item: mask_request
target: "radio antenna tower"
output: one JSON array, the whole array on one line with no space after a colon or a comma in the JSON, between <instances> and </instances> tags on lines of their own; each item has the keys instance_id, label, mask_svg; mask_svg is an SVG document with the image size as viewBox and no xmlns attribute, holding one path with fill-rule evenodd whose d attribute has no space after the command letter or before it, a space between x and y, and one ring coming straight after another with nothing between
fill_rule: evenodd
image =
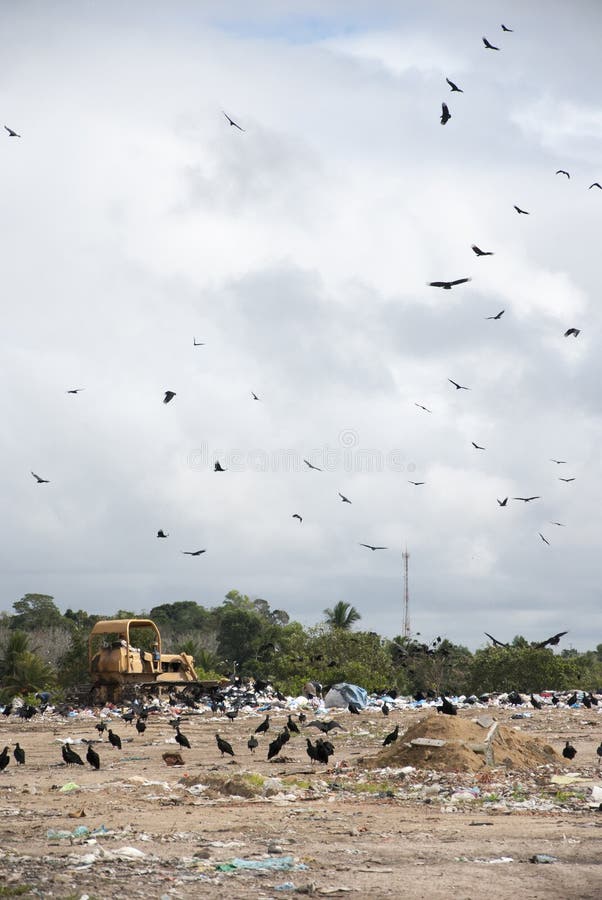
<instances>
[{"instance_id":1,"label":"radio antenna tower","mask_svg":"<svg viewBox=\"0 0 602 900\"><path fill-rule=\"evenodd\" d=\"M404 567L404 606L403 629L403 637L410 638L410 625L409 602L409 582L408 578L409 560L410 553L409 555L406 548L402 554L402 556Z\"/></svg>"}]
</instances>

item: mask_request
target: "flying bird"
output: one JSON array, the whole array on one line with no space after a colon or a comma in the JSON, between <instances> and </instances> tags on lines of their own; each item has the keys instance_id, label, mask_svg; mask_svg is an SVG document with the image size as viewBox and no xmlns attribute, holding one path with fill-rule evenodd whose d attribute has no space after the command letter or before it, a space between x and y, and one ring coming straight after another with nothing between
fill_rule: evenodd
<instances>
[{"instance_id":1,"label":"flying bird","mask_svg":"<svg viewBox=\"0 0 602 900\"><path fill-rule=\"evenodd\" d=\"M590 189L594 187L596 187L602 190L602 185L598 182L596 181L590 185L588 189Z\"/></svg>"},{"instance_id":2,"label":"flying bird","mask_svg":"<svg viewBox=\"0 0 602 900\"><path fill-rule=\"evenodd\" d=\"M37 483L39 484L50 483L49 480L42 478L38 475L32 471L31 472L32 476L35 478Z\"/></svg>"},{"instance_id":3,"label":"flying bird","mask_svg":"<svg viewBox=\"0 0 602 900\"><path fill-rule=\"evenodd\" d=\"M580 329L579 329L572 327L567 330L564 334L565 337L572 336L577 337L580 333Z\"/></svg>"},{"instance_id":4,"label":"flying bird","mask_svg":"<svg viewBox=\"0 0 602 900\"><path fill-rule=\"evenodd\" d=\"M497 646L507 648L509 647L509 644L501 642L488 633L485 632L485 634L492 642L494 646Z\"/></svg>"},{"instance_id":5,"label":"flying bird","mask_svg":"<svg viewBox=\"0 0 602 900\"><path fill-rule=\"evenodd\" d=\"M456 84L446 77L446 81L450 87L451 88L451 92L463 92L463 90L459 88Z\"/></svg>"},{"instance_id":6,"label":"flying bird","mask_svg":"<svg viewBox=\"0 0 602 900\"><path fill-rule=\"evenodd\" d=\"M16 137L20 138L22 136L21 135L17 133L12 129L9 127L5 125L4 127L7 132L8 132L10 138L11 137Z\"/></svg>"},{"instance_id":7,"label":"flying bird","mask_svg":"<svg viewBox=\"0 0 602 900\"><path fill-rule=\"evenodd\" d=\"M364 547L373 551L380 550L388 549L387 547L381 546L377 546L369 545L364 543L360 543L359 545Z\"/></svg>"},{"instance_id":8,"label":"flying bird","mask_svg":"<svg viewBox=\"0 0 602 900\"><path fill-rule=\"evenodd\" d=\"M448 381L458 390L464 389L465 390L470 390L470 388L463 386L448 378Z\"/></svg>"},{"instance_id":9,"label":"flying bird","mask_svg":"<svg viewBox=\"0 0 602 900\"><path fill-rule=\"evenodd\" d=\"M83 388L79 388L75 389L70 389L65 392L68 394L77 394L82 391L86 389Z\"/></svg>"},{"instance_id":10,"label":"flying bird","mask_svg":"<svg viewBox=\"0 0 602 900\"><path fill-rule=\"evenodd\" d=\"M558 175L558 174L562 174L566 176L568 180L569 178L570 180L570 175L568 171L564 170L557 170L555 174Z\"/></svg>"},{"instance_id":11,"label":"flying bird","mask_svg":"<svg viewBox=\"0 0 602 900\"><path fill-rule=\"evenodd\" d=\"M340 497L342 502L345 503L351 504L352 502L346 496L339 492L338 493L339 497Z\"/></svg>"},{"instance_id":12,"label":"flying bird","mask_svg":"<svg viewBox=\"0 0 602 900\"><path fill-rule=\"evenodd\" d=\"M322 469L314 465L310 462L308 460L304 459L304 463L311 469L313 469L319 471L323 471Z\"/></svg>"},{"instance_id":13,"label":"flying bird","mask_svg":"<svg viewBox=\"0 0 602 900\"><path fill-rule=\"evenodd\" d=\"M491 255L495 255L493 251L484 251L481 249L476 245L472 245L471 248L477 257L487 256Z\"/></svg>"},{"instance_id":14,"label":"flying bird","mask_svg":"<svg viewBox=\"0 0 602 900\"><path fill-rule=\"evenodd\" d=\"M536 648L543 648L547 646L547 645L556 646L559 644L560 638L567 634L568 630L563 632L557 633L549 638L541 642L537 643L533 643L532 646Z\"/></svg>"},{"instance_id":15,"label":"flying bird","mask_svg":"<svg viewBox=\"0 0 602 900\"><path fill-rule=\"evenodd\" d=\"M442 288L446 290L451 290L453 286L461 284L466 283L472 280L471 278L467 277L449 281L438 281L429 283L429 286L437 287Z\"/></svg>"},{"instance_id":16,"label":"flying bird","mask_svg":"<svg viewBox=\"0 0 602 900\"><path fill-rule=\"evenodd\" d=\"M505 32L513 33L513 29L509 28L503 24L501 24L501 29Z\"/></svg>"},{"instance_id":17,"label":"flying bird","mask_svg":"<svg viewBox=\"0 0 602 900\"><path fill-rule=\"evenodd\" d=\"M414 405L423 410L429 413L432 413L432 411L424 406L420 404L415 402Z\"/></svg>"},{"instance_id":18,"label":"flying bird","mask_svg":"<svg viewBox=\"0 0 602 900\"><path fill-rule=\"evenodd\" d=\"M157 538L168 538L169 536L169 534L164 532L161 528L157 533Z\"/></svg>"},{"instance_id":19,"label":"flying bird","mask_svg":"<svg viewBox=\"0 0 602 900\"><path fill-rule=\"evenodd\" d=\"M530 214L529 212L522 209L516 205L514 205L514 208L518 214L524 214L528 215Z\"/></svg>"},{"instance_id":20,"label":"flying bird","mask_svg":"<svg viewBox=\"0 0 602 900\"><path fill-rule=\"evenodd\" d=\"M524 497L514 497L511 499L520 500L524 502L529 502L535 499L539 499L541 498L537 495L538 496Z\"/></svg>"},{"instance_id":21,"label":"flying bird","mask_svg":"<svg viewBox=\"0 0 602 900\"><path fill-rule=\"evenodd\" d=\"M194 551L181 551L183 555L188 555L192 556L197 557L206 552L205 548L200 550Z\"/></svg>"},{"instance_id":22,"label":"flying bird","mask_svg":"<svg viewBox=\"0 0 602 900\"><path fill-rule=\"evenodd\" d=\"M302 517L298 514L293 514L292 517L298 519L301 524L303 520Z\"/></svg>"},{"instance_id":23,"label":"flying bird","mask_svg":"<svg viewBox=\"0 0 602 900\"><path fill-rule=\"evenodd\" d=\"M258 401L261 399L253 392L251 392L252 397L254 400Z\"/></svg>"},{"instance_id":24,"label":"flying bird","mask_svg":"<svg viewBox=\"0 0 602 900\"><path fill-rule=\"evenodd\" d=\"M555 459L550 459L553 463L560 464L566 464L566 461L559 460Z\"/></svg>"},{"instance_id":25,"label":"flying bird","mask_svg":"<svg viewBox=\"0 0 602 900\"><path fill-rule=\"evenodd\" d=\"M571 477L567 478L559 477L559 479L557 479L567 483L574 481L575 480L577 479L575 477Z\"/></svg>"},{"instance_id":26,"label":"flying bird","mask_svg":"<svg viewBox=\"0 0 602 900\"><path fill-rule=\"evenodd\" d=\"M228 471L222 467L219 461L214 462L214 472L223 472Z\"/></svg>"},{"instance_id":27,"label":"flying bird","mask_svg":"<svg viewBox=\"0 0 602 900\"><path fill-rule=\"evenodd\" d=\"M410 480L407 482L415 486L420 486L425 484L425 482L418 482Z\"/></svg>"},{"instance_id":28,"label":"flying bird","mask_svg":"<svg viewBox=\"0 0 602 900\"><path fill-rule=\"evenodd\" d=\"M546 539L542 533L538 533L540 537L545 544L550 545L550 542Z\"/></svg>"},{"instance_id":29,"label":"flying bird","mask_svg":"<svg viewBox=\"0 0 602 900\"><path fill-rule=\"evenodd\" d=\"M499 506L501 507L505 507L507 504L509 498L507 497L502 500L496 498Z\"/></svg>"},{"instance_id":30,"label":"flying bird","mask_svg":"<svg viewBox=\"0 0 602 900\"><path fill-rule=\"evenodd\" d=\"M499 51L501 49L500 48L491 44L486 37L483 37L482 40L484 45L486 49L490 49Z\"/></svg>"},{"instance_id":31,"label":"flying bird","mask_svg":"<svg viewBox=\"0 0 602 900\"><path fill-rule=\"evenodd\" d=\"M223 113L230 125L235 127L243 132L246 130L244 129L233 120L222 110Z\"/></svg>"},{"instance_id":32,"label":"flying bird","mask_svg":"<svg viewBox=\"0 0 602 900\"><path fill-rule=\"evenodd\" d=\"M567 526L563 523L562 523L555 521L551 521L550 524L561 527L565 527Z\"/></svg>"},{"instance_id":33,"label":"flying bird","mask_svg":"<svg viewBox=\"0 0 602 900\"><path fill-rule=\"evenodd\" d=\"M502 310L493 316L485 317L487 321L488 320L499 320L503 315L505 311L506 310Z\"/></svg>"},{"instance_id":34,"label":"flying bird","mask_svg":"<svg viewBox=\"0 0 602 900\"><path fill-rule=\"evenodd\" d=\"M165 404L169 403L176 395L176 393L170 390L167 390L164 397L163 402Z\"/></svg>"},{"instance_id":35,"label":"flying bird","mask_svg":"<svg viewBox=\"0 0 602 900\"><path fill-rule=\"evenodd\" d=\"M441 124L444 125L451 119L451 115L449 111L448 107L446 103L442 103L442 112L440 120Z\"/></svg>"},{"instance_id":36,"label":"flying bird","mask_svg":"<svg viewBox=\"0 0 602 900\"><path fill-rule=\"evenodd\" d=\"M478 450L485 450L486 448L475 443L476 442L471 442L473 447Z\"/></svg>"}]
</instances>

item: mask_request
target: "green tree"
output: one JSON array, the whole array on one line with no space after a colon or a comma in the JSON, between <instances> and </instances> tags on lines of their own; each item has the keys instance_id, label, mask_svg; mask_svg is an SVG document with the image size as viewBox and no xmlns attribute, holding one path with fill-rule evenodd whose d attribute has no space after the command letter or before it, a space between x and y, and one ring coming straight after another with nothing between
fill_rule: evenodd
<instances>
[{"instance_id":1,"label":"green tree","mask_svg":"<svg viewBox=\"0 0 602 900\"><path fill-rule=\"evenodd\" d=\"M59 627L64 625L64 621L60 611L53 601L53 596L29 593L13 604L14 614L11 618L11 628L28 631L37 628Z\"/></svg>"},{"instance_id":2,"label":"green tree","mask_svg":"<svg viewBox=\"0 0 602 900\"><path fill-rule=\"evenodd\" d=\"M11 697L17 694L26 694L54 688L56 684L56 675L53 669L29 648L29 639L27 633L20 631L14 631L10 635L4 647L0 661L0 682L2 686L0 693L0 699L4 702Z\"/></svg>"},{"instance_id":3,"label":"green tree","mask_svg":"<svg viewBox=\"0 0 602 900\"><path fill-rule=\"evenodd\" d=\"M334 607L325 609L326 623L329 628L349 631L354 623L361 619L360 613L351 605L340 600Z\"/></svg>"},{"instance_id":4,"label":"green tree","mask_svg":"<svg viewBox=\"0 0 602 900\"><path fill-rule=\"evenodd\" d=\"M473 658L469 679L470 689L475 693L516 690L529 693L549 689L564 689L575 687L580 679L579 661L572 658L566 660L549 649L518 646L512 646L508 648L489 647L477 651Z\"/></svg>"}]
</instances>

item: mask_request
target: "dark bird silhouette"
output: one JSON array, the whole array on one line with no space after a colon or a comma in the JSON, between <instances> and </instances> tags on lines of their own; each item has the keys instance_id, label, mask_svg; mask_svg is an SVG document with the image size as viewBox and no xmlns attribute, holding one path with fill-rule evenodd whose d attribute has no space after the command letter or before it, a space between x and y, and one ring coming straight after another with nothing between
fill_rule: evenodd
<instances>
[{"instance_id":1,"label":"dark bird silhouette","mask_svg":"<svg viewBox=\"0 0 602 900\"><path fill-rule=\"evenodd\" d=\"M568 180L569 178L570 180L570 175L568 171L564 170L557 170L555 174L558 175L558 174L562 174L566 176Z\"/></svg>"},{"instance_id":2,"label":"dark bird silhouette","mask_svg":"<svg viewBox=\"0 0 602 900\"><path fill-rule=\"evenodd\" d=\"M532 644L533 647L539 649L543 648L549 645L552 646L556 646L559 644L560 638L567 634L569 631L563 631L552 636L544 641Z\"/></svg>"},{"instance_id":3,"label":"dark bird silhouette","mask_svg":"<svg viewBox=\"0 0 602 900\"><path fill-rule=\"evenodd\" d=\"M231 127L232 126L243 132L246 130L244 129L233 120L222 110L223 114L229 123Z\"/></svg>"},{"instance_id":4,"label":"dark bird silhouette","mask_svg":"<svg viewBox=\"0 0 602 900\"><path fill-rule=\"evenodd\" d=\"M339 492L338 493L339 497L340 497L342 502L345 503L351 504L352 502L346 496Z\"/></svg>"},{"instance_id":5,"label":"dark bird silhouette","mask_svg":"<svg viewBox=\"0 0 602 900\"><path fill-rule=\"evenodd\" d=\"M386 735L383 741L383 746L387 746L396 741L397 741L399 734L399 723L393 731Z\"/></svg>"},{"instance_id":6,"label":"dark bird silhouette","mask_svg":"<svg viewBox=\"0 0 602 900\"><path fill-rule=\"evenodd\" d=\"M165 393L163 401L164 405L165 404L169 403L176 395L176 393L170 390L166 390Z\"/></svg>"},{"instance_id":7,"label":"dark bird silhouette","mask_svg":"<svg viewBox=\"0 0 602 900\"><path fill-rule=\"evenodd\" d=\"M94 769L98 770L100 767L100 759L98 754L91 745L91 742L88 742L88 747L86 755L86 760Z\"/></svg>"},{"instance_id":8,"label":"dark bird silhouette","mask_svg":"<svg viewBox=\"0 0 602 900\"><path fill-rule=\"evenodd\" d=\"M514 497L511 499L518 500L525 502L530 502L536 499L540 499L540 497L538 496L533 496L529 497Z\"/></svg>"},{"instance_id":9,"label":"dark bird silhouette","mask_svg":"<svg viewBox=\"0 0 602 900\"><path fill-rule=\"evenodd\" d=\"M558 480L560 480L566 483L572 482L573 481L577 479L574 477L565 478L563 477L559 477Z\"/></svg>"},{"instance_id":10,"label":"dark bird silhouette","mask_svg":"<svg viewBox=\"0 0 602 900\"><path fill-rule=\"evenodd\" d=\"M7 717L10 716L11 713L13 709L13 705L12 702L6 704L3 709L2 714Z\"/></svg>"},{"instance_id":11,"label":"dark bird silhouette","mask_svg":"<svg viewBox=\"0 0 602 900\"><path fill-rule=\"evenodd\" d=\"M268 761L275 757L279 755L283 745L279 734L274 740L269 743L268 750L267 759Z\"/></svg>"},{"instance_id":12,"label":"dark bird silhouette","mask_svg":"<svg viewBox=\"0 0 602 900\"><path fill-rule=\"evenodd\" d=\"M43 478L38 475L32 471L31 472L32 476L35 478L37 483L40 484L50 483L49 480Z\"/></svg>"},{"instance_id":13,"label":"dark bird silhouette","mask_svg":"<svg viewBox=\"0 0 602 900\"><path fill-rule=\"evenodd\" d=\"M300 734L300 731L296 723L292 719L291 715L289 713L288 717L286 727L290 733Z\"/></svg>"},{"instance_id":14,"label":"dark bird silhouette","mask_svg":"<svg viewBox=\"0 0 602 900\"><path fill-rule=\"evenodd\" d=\"M596 181L590 185L588 189L592 189L593 187L597 187L597 188L602 190L602 185L598 182Z\"/></svg>"},{"instance_id":15,"label":"dark bird silhouette","mask_svg":"<svg viewBox=\"0 0 602 900\"><path fill-rule=\"evenodd\" d=\"M9 747L5 746L0 756L0 772L4 770L9 764L10 760L9 751Z\"/></svg>"},{"instance_id":16,"label":"dark bird silhouette","mask_svg":"<svg viewBox=\"0 0 602 900\"><path fill-rule=\"evenodd\" d=\"M492 642L494 646L502 647L504 648L508 648L510 644L501 642L488 633L485 632L485 634Z\"/></svg>"},{"instance_id":17,"label":"dark bird silhouette","mask_svg":"<svg viewBox=\"0 0 602 900\"><path fill-rule=\"evenodd\" d=\"M432 411L424 406L418 403L414 403L414 405L423 410L429 413L433 412Z\"/></svg>"},{"instance_id":18,"label":"dark bird silhouette","mask_svg":"<svg viewBox=\"0 0 602 900\"><path fill-rule=\"evenodd\" d=\"M193 346L203 346L205 345L204 342L197 342L195 337L193 337Z\"/></svg>"},{"instance_id":19,"label":"dark bird silhouette","mask_svg":"<svg viewBox=\"0 0 602 900\"><path fill-rule=\"evenodd\" d=\"M575 328L571 326L564 334L565 337L572 336L577 337L580 333L580 329Z\"/></svg>"},{"instance_id":20,"label":"dark bird silhouette","mask_svg":"<svg viewBox=\"0 0 602 900\"><path fill-rule=\"evenodd\" d=\"M298 519L301 524L303 520L303 519L299 514L293 514L292 517Z\"/></svg>"},{"instance_id":21,"label":"dark bird silhouette","mask_svg":"<svg viewBox=\"0 0 602 900\"><path fill-rule=\"evenodd\" d=\"M555 521L551 521L550 524L561 527L565 527L567 526L563 523L562 523Z\"/></svg>"},{"instance_id":22,"label":"dark bird silhouette","mask_svg":"<svg viewBox=\"0 0 602 900\"><path fill-rule=\"evenodd\" d=\"M125 713L121 717L122 721L127 725L131 725L136 715L133 709L132 709Z\"/></svg>"},{"instance_id":23,"label":"dark bird silhouette","mask_svg":"<svg viewBox=\"0 0 602 900\"><path fill-rule=\"evenodd\" d=\"M11 137L16 137L20 138L21 136L20 134L16 133L16 131L5 125L4 127L7 132L8 132L10 138Z\"/></svg>"},{"instance_id":24,"label":"dark bird silhouette","mask_svg":"<svg viewBox=\"0 0 602 900\"><path fill-rule=\"evenodd\" d=\"M381 711L383 715L383 716L388 717L390 713L390 710L386 702L382 704Z\"/></svg>"},{"instance_id":25,"label":"dark bird silhouette","mask_svg":"<svg viewBox=\"0 0 602 900\"><path fill-rule=\"evenodd\" d=\"M229 742L225 740L220 737L219 732L215 735L218 748L220 750L222 757L226 754L232 756L236 755L235 754L232 747Z\"/></svg>"},{"instance_id":26,"label":"dark bird silhouette","mask_svg":"<svg viewBox=\"0 0 602 900\"><path fill-rule=\"evenodd\" d=\"M187 737L180 732L179 727L177 727L175 737L176 742L181 746L179 747L191 749L190 743Z\"/></svg>"},{"instance_id":27,"label":"dark bird silhouette","mask_svg":"<svg viewBox=\"0 0 602 900\"><path fill-rule=\"evenodd\" d=\"M323 471L322 469L314 465L310 462L308 460L304 459L304 463L311 469L313 469L319 471Z\"/></svg>"},{"instance_id":28,"label":"dark bird silhouette","mask_svg":"<svg viewBox=\"0 0 602 900\"><path fill-rule=\"evenodd\" d=\"M475 254L479 257L494 255L494 251L484 251L480 249L477 245L472 245L471 249L472 249Z\"/></svg>"},{"instance_id":29,"label":"dark bird silhouette","mask_svg":"<svg viewBox=\"0 0 602 900\"><path fill-rule=\"evenodd\" d=\"M448 281L438 281L429 283L429 286L437 287L442 288L446 290L450 290L457 285L466 283L473 280L469 277Z\"/></svg>"},{"instance_id":30,"label":"dark bird silhouette","mask_svg":"<svg viewBox=\"0 0 602 900\"><path fill-rule=\"evenodd\" d=\"M566 464L567 461L559 460L555 459L551 459L552 462L558 464Z\"/></svg>"},{"instance_id":31,"label":"dark bird silhouette","mask_svg":"<svg viewBox=\"0 0 602 900\"><path fill-rule=\"evenodd\" d=\"M105 731L107 727L105 723L101 722L97 724L96 723L95 728L99 734L100 735Z\"/></svg>"},{"instance_id":32,"label":"dark bird silhouette","mask_svg":"<svg viewBox=\"0 0 602 900\"><path fill-rule=\"evenodd\" d=\"M25 751L21 748L19 743L17 742L14 749L13 754L15 760L18 765L25 765Z\"/></svg>"},{"instance_id":33,"label":"dark bird silhouette","mask_svg":"<svg viewBox=\"0 0 602 900\"><path fill-rule=\"evenodd\" d=\"M223 472L228 471L222 467L219 461L214 462L214 472Z\"/></svg>"},{"instance_id":34,"label":"dark bird silhouette","mask_svg":"<svg viewBox=\"0 0 602 900\"><path fill-rule=\"evenodd\" d=\"M597 748L596 753L598 757L598 764L599 766L602 762L602 741Z\"/></svg>"},{"instance_id":35,"label":"dark bird silhouette","mask_svg":"<svg viewBox=\"0 0 602 900\"><path fill-rule=\"evenodd\" d=\"M108 737L109 741L113 747L120 750L122 746L120 737L116 734L110 729L108 731Z\"/></svg>"},{"instance_id":36,"label":"dark bird silhouette","mask_svg":"<svg viewBox=\"0 0 602 900\"><path fill-rule=\"evenodd\" d=\"M387 547L381 546L376 546L370 545L363 543L359 543L359 545L364 547L373 551L380 550L388 549Z\"/></svg>"},{"instance_id":37,"label":"dark bird silhouette","mask_svg":"<svg viewBox=\"0 0 602 900\"><path fill-rule=\"evenodd\" d=\"M459 88L456 84L446 77L446 81L449 86L450 86L451 90L451 92L463 92L463 90Z\"/></svg>"},{"instance_id":38,"label":"dark bird silhouette","mask_svg":"<svg viewBox=\"0 0 602 900\"><path fill-rule=\"evenodd\" d=\"M456 389L457 390L470 390L470 388L463 386L448 378L448 380Z\"/></svg>"},{"instance_id":39,"label":"dark bird silhouette","mask_svg":"<svg viewBox=\"0 0 602 900\"><path fill-rule=\"evenodd\" d=\"M437 710L447 715L457 715L457 708L442 694L442 702L440 706L437 706Z\"/></svg>"},{"instance_id":40,"label":"dark bird silhouette","mask_svg":"<svg viewBox=\"0 0 602 900\"><path fill-rule=\"evenodd\" d=\"M252 752L256 749L259 744L259 743L256 738L252 735L251 735L247 742L247 746L250 751Z\"/></svg>"},{"instance_id":41,"label":"dark bird silhouette","mask_svg":"<svg viewBox=\"0 0 602 900\"><path fill-rule=\"evenodd\" d=\"M307 717L305 713L301 712L298 716L299 723L303 725L306 721Z\"/></svg>"},{"instance_id":42,"label":"dark bird silhouette","mask_svg":"<svg viewBox=\"0 0 602 900\"><path fill-rule=\"evenodd\" d=\"M440 120L441 124L444 125L451 119L451 115L449 111L448 107L446 103L442 103L442 112Z\"/></svg>"},{"instance_id":43,"label":"dark bird silhouette","mask_svg":"<svg viewBox=\"0 0 602 900\"><path fill-rule=\"evenodd\" d=\"M86 389L80 388L76 389L70 389L66 391L67 394L71 394L75 395L85 390Z\"/></svg>"},{"instance_id":44,"label":"dark bird silhouette","mask_svg":"<svg viewBox=\"0 0 602 900\"><path fill-rule=\"evenodd\" d=\"M326 740L322 738L318 738L316 742L316 746L318 750L318 757L321 762L327 763L330 756L334 754L334 746L331 742Z\"/></svg>"},{"instance_id":45,"label":"dark bird silhouette","mask_svg":"<svg viewBox=\"0 0 602 900\"><path fill-rule=\"evenodd\" d=\"M257 734L265 733L269 730L270 724L269 713L262 722L256 728L254 733Z\"/></svg>"},{"instance_id":46,"label":"dark bird silhouette","mask_svg":"<svg viewBox=\"0 0 602 900\"><path fill-rule=\"evenodd\" d=\"M530 214L529 212L522 209L516 205L514 205L514 209L516 210L518 214L524 214L528 215Z\"/></svg>"},{"instance_id":47,"label":"dark bird silhouette","mask_svg":"<svg viewBox=\"0 0 602 900\"><path fill-rule=\"evenodd\" d=\"M230 710L225 713L226 716L232 723L236 717L237 717L239 712L238 708L237 708Z\"/></svg>"},{"instance_id":48,"label":"dark bird silhouette","mask_svg":"<svg viewBox=\"0 0 602 900\"><path fill-rule=\"evenodd\" d=\"M476 442L471 442L473 447L478 450L485 450L486 448L475 443Z\"/></svg>"},{"instance_id":49,"label":"dark bird silhouette","mask_svg":"<svg viewBox=\"0 0 602 900\"><path fill-rule=\"evenodd\" d=\"M500 500L496 498L499 506L501 507L505 507L507 504L509 498L507 497L502 500Z\"/></svg>"},{"instance_id":50,"label":"dark bird silhouette","mask_svg":"<svg viewBox=\"0 0 602 900\"><path fill-rule=\"evenodd\" d=\"M536 709L540 710L543 708L543 704L535 698L533 694L531 694L530 697L530 701L532 706Z\"/></svg>"},{"instance_id":51,"label":"dark bird silhouette","mask_svg":"<svg viewBox=\"0 0 602 900\"><path fill-rule=\"evenodd\" d=\"M68 765L74 765L74 764L83 766L84 763L80 756L74 751L72 749L69 744L63 744L61 749L64 762Z\"/></svg>"},{"instance_id":52,"label":"dark bird silhouette","mask_svg":"<svg viewBox=\"0 0 602 900\"><path fill-rule=\"evenodd\" d=\"M361 708L358 704L351 702L349 702L348 707L349 712L354 715L360 715Z\"/></svg>"},{"instance_id":53,"label":"dark bird silhouette","mask_svg":"<svg viewBox=\"0 0 602 900\"><path fill-rule=\"evenodd\" d=\"M318 754L317 747L312 744L310 739L306 738L307 747L306 751L311 760L312 764L318 760ZM8 765L8 759L7 762Z\"/></svg>"},{"instance_id":54,"label":"dark bird silhouette","mask_svg":"<svg viewBox=\"0 0 602 900\"><path fill-rule=\"evenodd\" d=\"M251 391L251 395L254 400L259 401L260 401L260 399L255 393Z\"/></svg>"},{"instance_id":55,"label":"dark bird silhouette","mask_svg":"<svg viewBox=\"0 0 602 900\"><path fill-rule=\"evenodd\" d=\"M159 529L157 533L157 538L164 539L169 537L169 533L165 533L163 529Z\"/></svg>"},{"instance_id":56,"label":"dark bird silhouette","mask_svg":"<svg viewBox=\"0 0 602 900\"><path fill-rule=\"evenodd\" d=\"M484 45L486 49L490 49L498 51L500 50L500 48L491 44L486 37L483 37L482 40Z\"/></svg>"},{"instance_id":57,"label":"dark bird silhouette","mask_svg":"<svg viewBox=\"0 0 602 900\"><path fill-rule=\"evenodd\" d=\"M545 537L542 533L538 533L540 537L545 544L550 545L550 543Z\"/></svg>"},{"instance_id":58,"label":"dark bird silhouette","mask_svg":"<svg viewBox=\"0 0 602 900\"><path fill-rule=\"evenodd\" d=\"M572 761L576 755L577 751L571 743L567 739L565 746L562 751L563 757Z\"/></svg>"},{"instance_id":59,"label":"dark bird silhouette","mask_svg":"<svg viewBox=\"0 0 602 900\"><path fill-rule=\"evenodd\" d=\"M181 551L183 555L188 555L192 556L197 557L206 552L205 548L200 550L194 551Z\"/></svg>"},{"instance_id":60,"label":"dark bird silhouette","mask_svg":"<svg viewBox=\"0 0 602 900\"><path fill-rule=\"evenodd\" d=\"M136 729L139 734L142 735L146 729L146 724L142 719L138 718L136 722Z\"/></svg>"},{"instance_id":61,"label":"dark bird silhouette","mask_svg":"<svg viewBox=\"0 0 602 900\"><path fill-rule=\"evenodd\" d=\"M419 482L408 480L408 484L409 483L415 486L420 486L425 484L425 482Z\"/></svg>"},{"instance_id":62,"label":"dark bird silhouette","mask_svg":"<svg viewBox=\"0 0 602 900\"><path fill-rule=\"evenodd\" d=\"M506 310L501 310L501 311L496 314L497 315L485 317L487 321L488 320L500 320L503 315L505 311Z\"/></svg>"},{"instance_id":63,"label":"dark bird silhouette","mask_svg":"<svg viewBox=\"0 0 602 900\"><path fill-rule=\"evenodd\" d=\"M501 24L501 29L505 32L512 33L513 31L513 29L509 28L503 24Z\"/></svg>"},{"instance_id":64,"label":"dark bird silhouette","mask_svg":"<svg viewBox=\"0 0 602 900\"><path fill-rule=\"evenodd\" d=\"M319 729L322 733L326 734L336 728L340 728L342 730L346 730L342 725L335 720L325 721L315 720L309 723L308 723L307 727L315 727Z\"/></svg>"}]
</instances>

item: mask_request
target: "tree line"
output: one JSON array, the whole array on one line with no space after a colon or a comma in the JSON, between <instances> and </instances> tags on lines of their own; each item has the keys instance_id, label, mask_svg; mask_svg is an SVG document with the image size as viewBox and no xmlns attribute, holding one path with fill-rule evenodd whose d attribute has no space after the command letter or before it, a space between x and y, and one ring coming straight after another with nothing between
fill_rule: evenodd
<instances>
[{"instance_id":1,"label":"tree line","mask_svg":"<svg viewBox=\"0 0 602 900\"><path fill-rule=\"evenodd\" d=\"M596 690L602 686L602 644L585 653L567 649L555 654L551 649L534 647L519 635L506 647L485 646L473 652L438 635L425 643L420 636L387 638L360 628L361 614L351 605L341 601L325 611L323 620L310 628L290 619L286 611L272 608L265 599L249 597L233 589L218 607L207 608L191 600L158 605L149 611L118 610L111 618L153 618L161 632L164 652L191 653L200 679L237 675L269 680L284 693L299 694L306 680L320 681L325 687L343 681L358 684L370 692L396 690L403 695L424 692L479 695L486 692L516 690L527 692L571 689ZM27 594L13 604L13 614L0 613L0 701L45 690L52 691L56 698L75 686L89 682L87 640L94 623L107 617L82 610L61 612L51 595Z\"/></svg>"}]
</instances>

